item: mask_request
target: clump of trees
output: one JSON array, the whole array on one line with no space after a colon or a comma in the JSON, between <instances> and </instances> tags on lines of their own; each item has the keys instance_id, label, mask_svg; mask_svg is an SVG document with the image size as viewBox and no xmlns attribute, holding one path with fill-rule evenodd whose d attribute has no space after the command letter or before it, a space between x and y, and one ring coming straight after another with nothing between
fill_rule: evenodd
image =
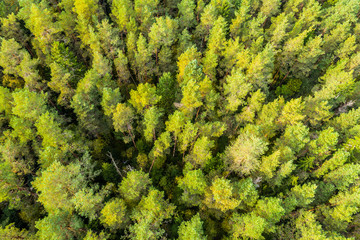
<instances>
[{"instance_id":1,"label":"clump of trees","mask_svg":"<svg viewBox=\"0 0 360 240\"><path fill-rule=\"evenodd\" d=\"M360 0L197 0L107 0L2 0L0 7L0 239L83 239L87 240L124 239L184 239L360 239Z\"/></svg>"}]
</instances>

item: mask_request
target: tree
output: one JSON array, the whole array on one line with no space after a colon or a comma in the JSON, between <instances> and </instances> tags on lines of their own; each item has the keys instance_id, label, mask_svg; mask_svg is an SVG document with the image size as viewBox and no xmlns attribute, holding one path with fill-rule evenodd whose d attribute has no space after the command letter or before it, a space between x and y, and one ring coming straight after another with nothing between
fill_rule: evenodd
<instances>
[{"instance_id":1,"label":"tree","mask_svg":"<svg viewBox=\"0 0 360 240\"><path fill-rule=\"evenodd\" d=\"M281 205L281 200L277 198L266 198L258 201L255 207L254 213L255 213L266 221L266 227L264 231L265 232L274 232L275 230L275 224L280 221L281 217L285 214L285 211Z\"/></svg>"},{"instance_id":2,"label":"tree","mask_svg":"<svg viewBox=\"0 0 360 240\"><path fill-rule=\"evenodd\" d=\"M244 100L245 98L252 89L252 85L246 81L245 75L244 75L240 69L236 70L234 68L231 73L231 76L226 77L226 82L224 85L224 93L226 96L227 103L226 108L227 109L231 111L237 111L238 107L246 103L245 102Z\"/></svg>"},{"instance_id":3,"label":"tree","mask_svg":"<svg viewBox=\"0 0 360 240\"><path fill-rule=\"evenodd\" d=\"M338 142L338 138L339 134L335 132L333 128L330 127L320 132L318 138L309 142L309 152L314 156L317 158L322 160L326 158L330 155L331 151L335 149L335 147Z\"/></svg>"},{"instance_id":4,"label":"tree","mask_svg":"<svg viewBox=\"0 0 360 240\"><path fill-rule=\"evenodd\" d=\"M140 30L145 34L146 30L150 28L155 19L154 18L157 12L157 9L159 2L158 0L153 1L151 0L135 0L134 5L135 15L139 23L141 23L140 28Z\"/></svg>"},{"instance_id":5,"label":"tree","mask_svg":"<svg viewBox=\"0 0 360 240\"><path fill-rule=\"evenodd\" d=\"M196 170L192 170L184 172L184 177L180 178L178 181L178 185L183 191L181 198L182 201L191 206L196 206L200 204L205 192L207 185L205 177L202 171L203 170L198 169Z\"/></svg>"},{"instance_id":6,"label":"tree","mask_svg":"<svg viewBox=\"0 0 360 240\"><path fill-rule=\"evenodd\" d=\"M322 239L327 238L322 230L321 225L316 221L315 217L316 217L312 212L306 211L300 211L300 216L296 219L295 223L296 223L297 234L299 238L303 240L308 239Z\"/></svg>"},{"instance_id":7,"label":"tree","mask_svg":"<svg viewBox=\"0 0 360 240\"><path fill-rule=\"evenodd\" d=\"M228 166L228 169L237 173L238 174L242 174L247 175L258 169L260 164L259 157L264 154L267 150L267 143L261 138L257 136L246 132L242 132L237 138L227 149L226 152L227 156L225 160Z\"/></svg>"},{"instance_id":8,"label":"tree","mask_svg":"<svg viewBox=\"0 0 360 240\"><path fill-rule=\"evenodd\" d=\"M12 114L13 114L21 118L34 122L44 113L45 113L47 108L46 103L46 94L33 92L25 88L25 89L15 92L14 91L12 95L13 99L13 103Z\"/></svg>"},{"instance_id":9,"label":"tree","mask_svg":"<svg viewBox=\"0 0 360 240\"><path fill-rule=\"evenodd\" d=\"M170 113L173 108L173 104L176 98L177 92L177 87L175 78L168 72L166 72L160 77L159 82L157 86L157 95L161 97L159 103L158 103L160 107L164 109L166 113Z\"/></svg>"},{"instance_id":10,"label":"tree","mask_svg":"<svg viewBox=\"0 0 360 240\"><path fill-rule=\"evenodd\" d=\"M35 124L37 131L38 135L42 137L42 148L40 153L40 157L39 161L44 169L51 165L55 161L66 162L66 156L71 150L71 145L70 138L73 134L71 132L62 130L58 121L59 117L54 114L47 112L40 116L38 120Z\"/></svg>"},{"instance_id":11,"label":"tree","mask_svg":"<svg viewBox=\"0 0 360 240\"><path fill-rule=\"evenodd\" d=\"M149 186L152 182L148 174L141 171L139 171L135 170L128 173L126 177L121 182L119 186L119 191L121 195L124 199L130 206L135 205L140 201L142 196L146 194Z\"/></svg>"},{"instance_id":12,"label":"tree","mask_svg":"<svg viewBox=\"0 0 360 240\"><path fill-rule=\"evenodd\" d=\"M189 121L187 121L184 126L184 128L182 132L179 136L179 149L183 154L184 155L189 146L191 146L193 141L195 141L198 131L198 127L197 127Z\"/></svg>"},{"instance_id":13,"label":"tree","mask_svg":"<svg viewBox=\"0 0 360 240\"><path fill-rule=\"evenodd\" d=\"M151 107L145 111L144 116L144 136L147 142L155 141L156 139L156 131L158 131L160 123L160 118L162 117L162 113L161 110L156 107Z\"/></svg>"},{"instance_id":14,"label":"tree","mask_svg":"<svg viewBox=\"0 0 360 240\"><path fill-rule=\"evenodd\" d=\"M133 109L129 106L126 104L122 103L118 103L115 110L113 114L113 124L115 131L124 133L128 133L130 137L125 137L124 140L127 143L131 141L133 142L134 146L136 146L135 141L135 136L134 136L132 124L135 118L135 114Z\"/></svg>"},{"instance_id":15,"label":"tree","mask_svg":"<svg viewBox=\"0 0 360 240\"><path fill-rule=\"evenodd\" d=\"M314 201L317 187L319 187L315 184L311 184L309 183L301 186L297 185L291 189L291 191L289 195L284 201L284 207L287 213L293 211L297 207L305 208L306 207Z\"/></svg>"},{"instance_id":16,"label":"tree","mask_svg":"<svg viewBox=\"0 0 360 240\"><path fill-rule=\"evenodd\" d=\"M128 59L122 50L118 50L117 55L116 53L117 57L114 59L114 63L118 76L119 80L118 81L118 85L119 87L129 82L129 78L131 77L128 66L129 61L128 60Z\"/></svg>"},{"instance_id":17,"label":"tree","mask_svg":"<svg viewBox=\"0 0 360 240\"><path fill-rule=\"evenodd\" d=\"M193 147L192 152L185 160L190 162L195 166L204 167L207 163L212 157L211 149L214 147L214 141L211 141L208 137L204 136L206 137L201 137L196 140Z\"/></svg>"},{"instance_id":18,"label":"tree","mask_svg":"<svg viewBox=\"0 0 360 240\"><path fill-rule=\"evenodd\" d=\"M189 63L195 61L193 60L197 60L198 63L200 60L200 56L201 56L200 52L198 52L196 47L194 46L193 46L189 48L183 53L179 56L177 64L179 73L178 72L177 79L180 85L183 81L183 80L185 73L187 67ZM190 65L187 69L191 69ZM194 63L191 64L194 65Z\"/></svg>"},{"instance_id":19,"label":"tree","mask_svg":"<svg viewBox=\"0 0 360 240\"><path fill-rule=\"evenodd\" d=\"M161 97L156 94L156 87L147 83L143 84L139 84L136 90L131 90L130 93L130 98L129 103L136 109L138 113L143 113L145 109L146 109L157 104L161 99Z\"/></svg>"},{"instance_id":20,"label":"tree","mask_svg":"<svg viewBox=\"0 0 360 240\"><path fill-rule=\"evenodd\" d=\"M37 48L39 48L41 55L49 58L52 43L56 40L59 30L52 20L53 16L49 9L40 6L36 4L32 4L30 8L30 13L28 17L25 21L26 25L34 35L36 37L32 40ZM48 61L51 59L47 59Z\"/></svg>"},{"instance_id":21,"label":"tree","mask_svg":"<svg viewBox=\"0 0 360 240\"><path fill-rule=\"evenodd\" d=\"M122 33L127 31L127 27L130 17L133 17L134 15L133 5L131 1L127 0L117 0L112 2L112 16L117 24L119 29Z\"/></svg>"},{"instance_id":22,"label":"tree","mask_svg":"<svg viewBox=\"0 0 360 240\"><path fill-rule=\"evenodd\" d=\"M303 103L301 98L296 98L298 99L293 99L286 103L283 108L280 116L278 120L278 121L282 126L291 125L297 124L297 123L302 121L305 117L302 113L304 108L304 103Z\"/></svg>"},{"instance_id":23,"label":"tree","mask_svg":"<svg viewBox=\"0 0 360 240\"><path fill-rule=\"evenodd\" d=\"M167 131L173 134L174 138L174 146L173 155L175 154L176 144L184 125L185 125L186 119L185 114L184 116L183 112L176 110L173 114L169 116L169 119L165 122L166 126L166 131Z\"/></svg>"},{"instance_id":24,"label":"tree","mask_svg":"<svg viewBox=\"0 0 360 240\"><path fill-rule=\"evenodd\" d=\"M1 42L0 55L0 66L4 68L4 73L11 74L22 77L25 81L25 85L31 89L35 89L40 88L41 84L39 82L41 78L40 77L36 68L38 63L37 59L31 59L30 54L26 50L22 49L20 44L13 39L7 40L3 39Z\"/></svg>"},{"instance_id":25,"label":"tree","mask_svg":"<svg viewBox=\"0 0 360 240\"><path fill-rule=\"evenodd\" d=\"M281 3L279 0L266 0L262 2L262 5L260 9L260 13L261 11L265 16L270 17L277 14L279 10Z\"/></svg>"},{"instance_id":26,"label":"tree","mask_svg":"<svg viewBox=\"0 0 360 240\"><path fill-rule=\"evenodd\" d=\"M101 211L100 221L101 221L103 225L112 230L115 230L123 228L126 226L128 219L127 212L127 208L125 203L123 199L117 198L113 198L105 204L104 208Z\"/></svg>"},{"instance_id":27,"label":"tree","mask_svg":"<svg viewBox=\"0 0 360 240\"><path fill-rule=\"evenodd\" d=\"M122 98L119 88L114 89L104 87L106 88L103 88L101 105L103 109L105 115L111 118L116 110L117 105L121 102Z\"/></svg>"},{"instance_id":28,"label":"tree","mask_svg":"<svg viewBox=\"0 0 360 240\"><path fill-rule=\"evenodd\" d=\"M253 213L249 213L241 215L237 214L239 213L235 213L231 216L230 223L231 228L230 233L233 238L246 238L261 239L266 226L266 221L262 218Z\"/></svg>"},{"instance_id":29,"label":"tree","mask_svg":"<svg viewBox=\"0 0 360 240\"><path fill-rule=\"evenodd\" d=\"M95 0L86 1L84 0L74 0L74 6L73 10L77 15L77 24L76 29L78 30L80 38L85 45L89 44L90 35L89 28L92 24L94 24L92 17L93 16L97 16L97 12L101 11L100 10Z\"/></svg>"},{"instance_id":30,"label":"tree","mask_svg":"<svg viewBox=\"0 0 360 240\"><path fill-rule=\"evenodd\" d=\"M256 55L256 56L252 61L245 75L249 78L249 82L255 86L262 89L263 90L267 91L268 87L267 85L272 81L272 75L274 68L274 53L273 48L272 46L268 44L264 49L263 51Z\"/></svg>"},{"instance_id":31,"label":"tree","mask_svg":"<svg viewBox=\"0 0 360 240\"><path fill-rule=\"evenodd\" d=\"M191 78L182 88L182 98L180 103L181 105L181 111L187 116L192 116L197 108L203 105L201 93L199 88L200 88L196 81L192 79Z\"/></svg>"},{"instance_id":32,"label":"tree","mask_svg":"<svg viewBox=\"0 0 360 240\"><path fill-rule=\"evenodd\" d=\"M331 158L327 160L322 164L320 168L319 168L313 173L318 177L322 176L325 174L329 171L331 171L344 164L348 159L350 155L350 153L343 149L339 149L339 150L335 152Z\"/></svg>"},{"instance_id":33,"label":"tree","mask_svg":"<svg viewBox=\"0 0 360 240\"><path fill-rule=\"evenodd\" d=\"M182 28L192 28L195 24L195 13L194 11L196 6L194 1L192 0L182 0L178 5L180 16L179 22Z\"/></svg>"},{"instance_id":34,"label":"tree","mask_svg":"<svg viewBox=\"0 0 360 240\"><path fill-rule=\"evenodd\" d=\"M91 134L95 135L100 134L105 134L109 129L104 126L103 114L100 109L100 93L97 84L100 82L104 82L105 79L100 77L95 69L90 69L85 75L83 79L81 79L77 86L74 97L71 102L71 105L78 117L80 121L80 125L85 129Z\"/></svg>"},{"instance_id":35,"label":"tree","mask_svg":"<svg viewBox=\"0 0 360 240\"><path fill-rule=\"evenodd\" d=\"M25 33L23 29L21 28L18 17L12 12L6 17L0 18L1 23L0 34L7 39L16 39L14 40L22 45L26 45L27 40L28 42L28 37Z\"/></svg>"},{"instance_id":36,"label":"tree","mask_svg":"<svg viewBox=\"0 0 360 240\"><path fill-rule=\"evenodd\" d=\"M234 210L240 203L240 202L235 196L235 190L232 185L230 181L230 180L223 178L216 178L213 182L211 186L206 190L205 194L205 198L203 202L207 207L211 209L215 209L219 210L224 213L230 210Z\"/></svg>"},{"instance_id":37,"label":"tree","mask_svg":"<svg viewBox=\"0 0 360 240\"><path fill-rule=\"evenodd\" d=\"M158 17L160 18L156 18L156 22L151 26L149 34L149 46L153 51L155 53L156 59L156 65L158 62L158 55L160 48L162 49L165 47L169 47L174 44L175 41L177 37L177 29L178 25L177 21L168 17L164 18L162 17Z\"/></svg>"},{"instance_id":38,"label":"tree","mask_svg":"<svg viewBox=\"0 0 360 240\"><path fill-rule=\"evenodd\" d=\"M290 22L291 16L290 16L285 13L282 13L277 16L272 18L271 21L272 23L270 27L266 32L269 36L272 46L276 49L280 48L283 45L281 45L288 35L288 30L290 26Z\"/></svg>"},{"instance_id":39,"label":"tree","mask_svg":"<svg viewBox=\"0 0 360 240\"><path fill-rule=\"evenodd\" d=\"M47 212L52 213L56 216L56 211L61 210L67 212L72 212L74 209L74 204L70 201L76 192L85 187L86 181L85 177L81 173L81 165L79 164L73 163L67 166L63 165L57 161L55 161L47 168L43 171L41 177L36 178L32 184L36 188L39 193L39 200L45 208Z\"/></svg>"},{"instance_id":40,"label":"tree","mask_svg":"<svg viewBox=\"0 0 360 240\"><path fill-rule=\"evenodd\" d=\"M204 68L204 72L210 79L215 80L216 76L216 67L218 66L220 55L223 51L225 47L226 38L227 30L227 26L226 22L224 18L220 16L214 23L214 25L211 30L210 33L208 40L208 47L207 51L203 60Z\"/></svg>"},{"instance_id":41,"label":"tree","mask_svg":"<svg viewBox=\"0 0 360 240\"><path fill-rule=\"evenodd\" d=\"M71 201L74 203L75 208L77 211L79 215L86 217L91 221L97 219L99 216L100 209L103 207L103 203L104 199L108 193L106 187L102 189L97 193L96 192L95 194L93 189L87 188L81 190L76 193Z\"/></svg>"},{"instance_id":42,"label":"tree","mask_svg":"<svg viewBox=\"0 0 360 240\"><path fill-rule=\"evenodd\" d=\"M130 239L155 239L163 234L164 230L160 228L160 226L164 220L168 219L174 214L175 206L164 199L164 192L161 192L155 189L150 189L148 195L144 196L141 200L139 204L134 210L131 218L135 223L129 227L130 235Z\"/></svg>"},{"instance_id":43,"label":"tree","mask_svg":"<svg viewBox=\"0 0 360 240\"><path fill-rule=\"evenodd\" d=\"M190 221L183 221L180 226L178 232L179 236L179 240L204 240L207 238L206 237L202 228L202 224L203 224L199 215L200 214L198 214L193 217L192 217Z\"/></svg>"},{"instance_id":44,"label":"tree","mask_svg":"<svg viewBox=\"0 0 360 240\"><path fill-rule=\"evenodd\" d=\"M290 147L296 153L303 149L305 146L310 140L308 134L309 136L309 128L302 124L302 123L298 123L294 125L290 125L286 127L285 132L282 138L279 142L279 144L282 143L286 146Z\"/></svg>"},{"instance_id":45,"label":"tree","mask_svg":"<svg viewBox=\"0 0 360 240\"><path fill-rule=\"evenodd\" d=\"M152 159L152 163L150 167L149 172L151 172L151 170L157 158L161 158L168 154L170 146L171 146L171 140L170 133L166 131L166 132L161 133L161 134L158 139L154 142L154 146L153 147L149 154L151 159Z\"/></svg>"},{"instance_id":46,"label":"tree","mask_svg":"<svg viewBox=\"0 0 360 240\"><path fill-rule=\"evenodd\" d=\"M35 237L42 239L58 239L62 240L69 239L76 239L82 235L80 230L84 225L81 219L77 216L65 211L58 211L49 214L49 215L36 222L35 226L38 230Z\"/></svg>"},{"instance_id":47,"label":"tree","mask_svg":"<svg viewBox=\"0 0 360 240\"><path fill-rule=\"evenodd\" d=\"M29 232L24 229L20 230L20 229L15 227L13 222L10 224L4 227L0 228L0 237L3 239L33 239L33 237Z\"/></svg>"}]
</instances>

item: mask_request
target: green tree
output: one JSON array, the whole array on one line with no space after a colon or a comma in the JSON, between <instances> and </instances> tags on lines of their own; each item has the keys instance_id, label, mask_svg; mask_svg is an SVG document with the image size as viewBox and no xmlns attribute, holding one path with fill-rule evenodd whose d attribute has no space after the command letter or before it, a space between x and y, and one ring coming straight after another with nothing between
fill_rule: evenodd
<instances>
[{"instance_id":1,"label":"green tree","mask_svg":"<svg viewBox=\"0 0 360 240\"><path fill-rule=\"evenodd\" d=\"M127 26L130 19L130 18L134 16L134 11L132 2L128 0L116 0L112 2L112 16L117 24L120 31L124 32L127 31Z\"/></svg>"},{"instance_id":2,"label":"green tree","mask_svg":"<svg viewBox=\"0 0 360 240\"><path fill-rule=\"evenodd\" d=\"M231 76L226 77L226 82L224 85L224 93L226 96L227 103L225 108L231 111L237 111L238 107L244 104L245 104L245 98L252 89L252 85L246 81L245 75L243 74L241 70L237 70L233 69L231 73Z\"/></svg>"},{"instance_id":3,"label":"green tree","mask_svg":"<svg viewBox=\"0 0 360 240\"><path fill-rule=\"evenodd\" d=\"M196 6L194 1L192 0L182 0L178 5L179 13L180 15L179 22L182 28L191 28L195 25L196 21L195 16L195 11L194 11Z\"/></svg>"},{"instance_id":4,"label":"green tree","mask_svg":"<svg viewBox=\"0 0 360 240\"><path fill-rule=\"evenodd\" d=\"M228 165L228 169L237 173L238 174L242 174L247 175L251 173L259 168L260 164L259 158L267 151L267 147L268 143L267 143L261 138L257 136L246 132L242 132L231 145L227 148L226 153L227 156L225 160Z\"/></svg>"},{"instance_id":5,"label":"green tree","mask_svg":"<svg viewBox=\"0 0 360 240\"><path fill-rule=\"evenodd\" d=\"M130 98L129 103L136 109L138 113L143 113L144 110L148 108L157 104L161 99L161 97L156 94L156 87L148 83L144 83L146 84L139 84L136 90L131 90L130 93Z\"/></svg>"},{"instance_id":6,"label":"green tree","mask_svg":"<svg viewBox=\"0 0 360 240\"><path fill-rule=\"evenodd\" d=\"M240 202L235 196L235 190L230 181L230 180L223 178L216 178L213 182L211 186L206 190L205 194L205 198L203 202L208 208L212 209L216 209L221 211L225 213L226 212L230 210L234 210L240 203Z\"/></svg>"},{"instance_id":7,"label":"green tree","mask_svg":"<svg viewBox=\"0 0 360 240\"><path fill-rule=\"evenodd\" d=\"M37 69L38 61L37 59L32 59L30 55L26 50L22 49L20 44L13 39L8 40L2 39L1 43L0 54L0 66L4 69L3 72L7 74L12 74L20 77L24 79L25 85L31 89L37 89L41 87L41 82L40 84L41 77L40 77Z\"/></svg>"},{"instance_id":8,"label":"green tree","mask_svg":"<svg viewBox=\"0 0 360 240\"><path fill-rule=\"evenodd\" d=\"M115 230L123 228L126 226L128 220L127 209L125 202L122 199L118 198L113 198L105 204L104 208L101 211L101 213L100 220L103 225L112 230Z\"/></svg>"},{"instance_id":9,"label":"green tree","mask_svg":"<svg viewBox=\"0 0 360 240\"><path fill-rule=\"evenodd\" d=\"M133 170L135 171L128 172L127 176L121 182L119 186L119 191L121 195L124 199L129 205L134 205L138 203L141 199L141 197L147 193L147 190L149 186L152 182L150 178L149 179L149 175L141 171Z\"/></svg>"},{"instance_id":10,"label":"green tree","mask_svg":"<svg viewBox=\"0 0 360 240\"><path fill-rule=\"evenodd\" d=\"M190 221L183 221L180 226L178 231L179 237L180 240L205 240L206 238L203 231L202 224L203 224L199 215L200 214L198 214L193 217L192 217Z\"/></svg>"},{"instance_id":11,"label":"green tree","mask_svg":"<svg viewBox=\"0 0 360 240\"><path fill-rule=\"evenodd\" d=\"M135 118L135 114L133 108L124 103L120 103L118 104L117 104L116 108L113 114L113 124L115 131L124 133L129 134L129 136L125 136L124 141L127 143L131 141L133 142L134 146L136 146L135 141L135 136L133 132L133 127L132 125Z\"/></svg>"},{"instance_id":12,"label":"green tree","mask_svg":"<svg viewBox=\"0 0 360 240\"><path fill-rule=\"evenodd\" d=\"M192 170L184 172L184 177L178 179L178 185L183 191L181 198L182 201L191 206L196 206L200 204L203 197L205 193L207 186L206 180L202 170L198 169L196 170Z\"/></svg>"},{"instance_id":13,"label":"green tree","mask_svg":"<svg viewBox=\"0 0 360 240\"><path fill-rule=\"evenodd\" d=\"M146 140L146 141L151 142L156 140L156 133L159 129L160 121L162 114L161 110L156 107L151 107L147 109L146 110L144 114L144 136Z\"/></svg>"},{"instance_id":14,"label":"green tree","mask_svg":"<svg viewBox=\"0 0 360 240\"><path fill-rule=\"evenodd\" d=\"M192 152L185 160L190 162L191 163L195 166L204 167L212 157L211 149L214 147L214 141L210 140L209 138L205 136L206 137L201 137L197 139L193 146L192 151Z\"/></svg>"},{"instance_id":15,"label":"green tree","mask_svg":"<svg viewBox=\"0 0 360 240\"><path fill-rule=\"evenodd\" d=\"M174 214L175 206L164 199L164 192L159 191L155 189L150 189L148 195L144 196L141 200L139 204L134 210L130 218L134 221L134 224L129 227L130 235L129 237L132 239L156 239L161 236L165 231L160 227L163 221L170 218Z\"/></svg>"},{"instance_id":16,"label":"green tree","mask_svg":"<svg viewBox=\"0 0 360 240\"><path fill-rule=\"evenodd\" d=\"M231 230L230 231L230 235L235 239L240 238L244 238L261 239L264 231L266 227L266 221L262 218L253 213L249 213L241 215L237 214L239 213L234 213L231 218L230 221Z\"/></svg>"}]
</instances>

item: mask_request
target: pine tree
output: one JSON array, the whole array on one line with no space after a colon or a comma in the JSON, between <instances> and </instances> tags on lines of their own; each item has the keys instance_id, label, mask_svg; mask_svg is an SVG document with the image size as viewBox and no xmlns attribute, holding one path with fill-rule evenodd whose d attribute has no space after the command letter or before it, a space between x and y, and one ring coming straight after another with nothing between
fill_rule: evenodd
<instances>
[{"instance_id":1,"label":"pine tree","mask_svg":"<svg viewBox=\"0 0 360 240\"><path fill-rule=\"evenodd\" d=\"M228 169L237 173L247 175L258 169L259 165L260 165L259 158L262 154L264 154L267 149L267 143L261 138L257 136L246 132L242 132L237 138L227 149L227 156L226 161L228 165Z\"/></svg>"},{"instance_id":2,"label":"pine tree","mask_svg":"<svg viewBox=\"0 0 360 240\"><path fill-rule=\"evenodd\" d=\"M178 231L179 237L180 240L205 240L206 238L204 234L204 232L202 228L202 224L203 224L199 215L200 214L198 214L191 218L191 220L186 222L184 220L181 224Z\"/></svg>"}]
</instances>

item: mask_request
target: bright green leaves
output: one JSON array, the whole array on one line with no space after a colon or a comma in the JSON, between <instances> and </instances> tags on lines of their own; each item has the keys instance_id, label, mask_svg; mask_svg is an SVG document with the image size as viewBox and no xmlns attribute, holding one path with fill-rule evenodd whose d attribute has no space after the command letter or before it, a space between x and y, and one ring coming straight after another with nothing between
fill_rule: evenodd
<instances>
[{"instance_id":1,"label":"bright green leaves","mask_svg":"<svg viewBox=\"0 0 360 240\"><path fill-rule=\"evenodd\" d=\"M232 185L230 181L224 178L218 178L213 181L213 182L209 189L206 191L205 195L204 204L209 208L211 208L219 210L223 212L225 212L229 210L234 210L240 203L240 202L235 196L235 190Z\"/></svg>"},{"instance_id":2,"label":"bright green leaves","mask_svg":"<svg viewBox=\"0 0 360 240\"><path fill-rule=\"evenodd\" d=\"M15 227L14 224L15 223L12 223L8 225L0 228L0 238L3 239L29 239L29 240L33 239L32 237L27 230L24 229L20 230L20 229Z\"/></svg>"},{"instance_id":3,"label":"bright green leaves","mask_svg":"<svg viewBox=\"0 0 360 240\"><path fill-rule=\"evenodd\" d=\"M194 166L198 166L203 167L206 165L207 161L211 159L212 155L211 150L214 146L214 141L209 140L208 137L202 137L198 139L197 139L193 147L192 152L185 160L191 162Z\"/></svg>"},{"instance_id":4,"label":"bright green leaves","mask_svg":"<svg viewBox=\"0 0 360 240\"><path fill-rule=\"evenodd\" d=\"M31 59L30 54L26 50L22 49L21 45L13 39L8 40L2 39L1 43L0 54L0 66L4 68L4 73L8 74L12 74L23 78L27 87L31 89L36 89L40 87L40 77L37 69L38 61L35 59Z\"/></svg>"},{"instance_id":5,"label":"bright green leaves","mask_svg":"<svg viewBox=\"0 0 360 240\"><path fill-rule=\"evenodd\" d=\"M135 118L135 114L133 109L129 106L128 105L123 103L119 103L116 107L116 108L113 114L113 123L115 131L118 131L124 133L128 133L129 137L124 138L125 143L126 142L130 142L132 140L135 146L134 139L136 137L134 137L132 124Z\"/></svg>"},{"instance_id":6,"label":"bright green leaves","mask_svg":"<svg viewBox=\"0 0 360 240\"><path fill-rule=\"evenodd\" d=\"M246 239L250 238L255 239L262 239L262 233L264 232L266 225L266 221L262 218L258 216L253 213L251 213L240 215L238 213L234 213L236 214L233 214L230 220L230 224L231 228L230 233L232 237L232 238L237 239L241 238Z\"/></svg>"},{"instance_id":7,"label":"bright green leaves","mask_svg":"<svg viewBox=\"0 0 360 240\"><path fill-rule=\"evenodd\" d=\"M154 107L151 107L145 111L144 118L144 128L145 126L144 132L144 136L147 142L155 141L156 137L156 131L157 131L160 124L160 121L162 114L158 108Z\"/></svg>"},{"instance_id":8,"label":"bright green leaves","mask_svg":"<svg viewBox=\"0 0 360 240\"><path fill-rule=\"evenodd\" d=\"M117 24L120 31L125 31L127 30L127 26L129 23L129 19L134 16L134 12L132 4L132 2L128 0L116 0L112 2L112 16L114 17L115 21Z\"/></svg>"},{"instance_id":9,"label":"bright green leaves","mask_svg":"<svg viewBox=\"0 0 360 240\"><path fill-rule=\"evenodd\" d=\"M252 84L255 86L264 90L268 90L268 85L272 80L272 75L274 68L274 51L272 46L271 45L267 45L262 52L259 53L252 61L247 71L247 76Z\"/></svg>"},{"instance_id":10,"label":"bright green leaves","mask_svg":"<svg viewBox=\"0 0 360 240\"><path fill-rule=\"evenodd\" d=\"M206 239L202 226L203 224L200 218L199 214L198 214L193 217L192 217L190 221L183 221L180 226L178 232L179 236L179 240L204 240Z\"/></svg>"},{"instance_id":11,"label":"bright green leaves","mask_svg":"<svg viewBox=\"0 0 360 240\"><path fill-rule=\"evenodd\" d=\"M48 212L52 213L60 209L68 212L72 212L74 208L74 204L69 204L71 199L72 195L76 193L80 188L84 187L85 181L84 176L80 174L81 170L80 168L81 166L77 164L72 164L67 166L63 166L60 162L54 161L47 169L43 171L41 177L36 178L32 185L41 193L39 196L39 200L43 205Z\"/></svg>"},{"instance_id":12,"label":"bright green leaves","mask_svg":"<svg viewBox=\"0 0 360 240\"><path fill-rule=\"evenodd\" d=\"M241 70L237 70L233 69L231 73L231 75L226 78L226 82L224 85L224 93L226 96L227 103L226 108L227 109L231 111L235 111L239 108L238 107L246 103L245 102L244 100L247 95L252 89L252 85L246 81L245 75L243 74Z\"/></svg>"},{"instance_id":13,"label":"bright green leaves","mask_svg":"<svg viewBox=\"0 0 360 240\"><path fill-rule=\"evenodd\" d=\"M105 115L111 118L116 110L117 104L121 102L122 98L120 93L119 88L114 89L110 88L104 88L102 94L102 98L101 105L103 109Z\"/></svg>"},{"instance_id":14,"label":"bright green leaves","mask_svg":"<svg viewBox=\"0 0 360 240\"><path fill-rule=\"evenodd\" d=\"M182 197L181 198L186 204L191 205L199 205L204 193L207 186L206 180L204 175L202 171L199 169L197 170L193 170L187 171L184 175L184 177L179 179L178 181L178 185L183 191Z\"/></svg>"},{"instance_id":15,"label":"bright green leaves","mask_svg":"<svg viewBox=\"0 0 360 240\"><path fill-rule=\"evenodd\" d=\"M164 192L161 192L155 189L150 189L150 190L147 196L142 198L139 204L136 208L130 218L136 223L130 227L130 239L137 239L141 240L146 239L155 239L159 237L163 234L164 230L160 227L163 221L170 218L174 214L175 206L164 199Z\"/></svg>"},{"instance_id":16,"label":"bright green leaves","mask_svg":"<svg viewBox=\"0 0 360 240\"><path fill-rule=\"evenodd\" d=\"M297 207L305 208L306 207L311 203L312 203L315 197L317 186L316 184L312 184L308 183L301 186L297 185L291 189L289 196L284 200L284 207L287 213L293 211Z\"/></svg>"},{"instance_id":17,"label":"bright green leaves","mask_svg":"<svg viewBox=\"0 0 360 240\"><path fill-rule=\"evenodd\" d=\"M149 175L141 171L132 171L127 174L126 178L123 179L119 186L119 191L121 195L124 199L129 205L133 205L139 202L141 198L144 194L146 194L148 186L151 185L152 181L149 177Z\"/></svg>"},{"instance_id":18,"label":"bright green leaves","mask_svg":"<svg viewBox=\"0 0 360 240\"><path fill-rule=\"evenodd\" d=\"M297 98L299 99L293 99L286 103L284 107L278 120L279 121L281 125L285 126L286 125L293 125L297 123L302 121L305 117L302 113L304 108L304 103L303 103L301 98Z\"/></svg>"},{"instance_id":19,"label":"bright green leaves","mask_svg":"<svg viewBox=\"0 0 360 240\"><path fill-rule=\"evenodd\" d=\"M277 198L265 198L258 201L255 207L254 213L266 220L266 227L265 232L274 232L275 230L275 224L280 221L281 217L285 214L285 211L281 205L281 200Z\"/></svg>"},{"instance_id":20,"label":"bright green leaves","mask_svg":"<svg viewBox=\"0 0 360 240\"><path fill-rule=\"evenodd\" d=\"M125 227L128 219L127 210L126 204L125 204L124 200L117 198L113 198L105 204L104 208L101 210L101 214L100 219L101 223L112 230L116 230Z\"/></svg>"},{"instance_id":21,"label":"bright green leaves","mask_svg":"<svg viewBox=\"0 0 360 240\"><path fill-rule=\"evenodd\" d=\"M12 113L17 116L24 119L34 122L39 119L39 118L46 110L47 109L46 104L46 94L41 93L41 94L34 92L32 92L27 89L23 89L23 90L16 92L13 93L13 104Z\"/></svg>"},{"instance_id":22,"label":"bright green leaves","mask_svg":"<svg viewBox=\"0 0 360 240\"><path fill-rule=\"evenodd\" d=\"M151 86L148 82L144 84L139 84L136 90L131 90L129 103L133 105L133 107L138 111L136 112L141 113L145 110L144 109L157 104L161 98L161 97L157 96L156 92L156 88L155 86Z\"/></svg>"},{"instance_id":23,"label":"bright green leaves","mask_svg":"<svg viewBox=\"0 0 360 240\"><path fill-rule=\"evenodd\" d=\"M303 240L310 239L318 240L322 239L326 239L326 237L319 222L316 221L316 216L312 212L306 211L302 211L299 216L296 220L296 228L298 232L299 236L299 239Z\"/></svg>"}]
</instances>

